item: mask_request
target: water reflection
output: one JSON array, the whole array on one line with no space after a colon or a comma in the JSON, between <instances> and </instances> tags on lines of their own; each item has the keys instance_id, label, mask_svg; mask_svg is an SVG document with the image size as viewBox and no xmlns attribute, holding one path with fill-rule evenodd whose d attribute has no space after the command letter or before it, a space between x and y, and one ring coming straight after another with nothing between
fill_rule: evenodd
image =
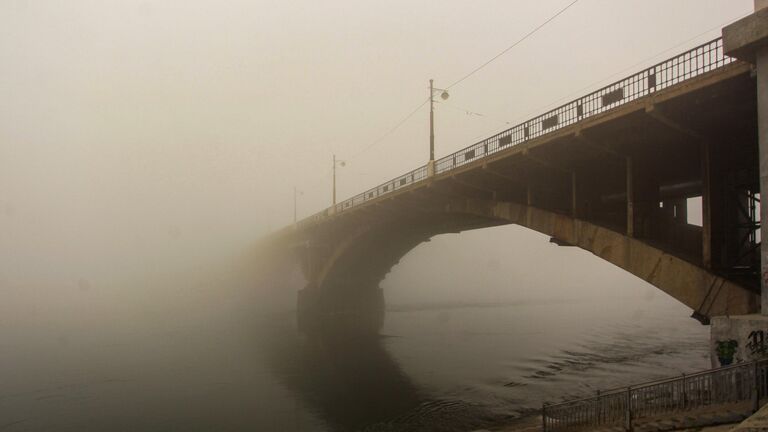
<instances>
[{"instance_id":1,"label":"water reflection","mask_svg":"<svg viewBox=\"0 0 768 432\"><path fill-rule=\"evenodd\" d=\"M286 387L336 430L357 430L374 423L384 422L402 415L418 406L422 399L418 390L382 346L382 338L374 335L351 334L337 329L320 331L307 335L300 335L294 330L290 333L287 328L276 329L270 334L265 347L269 366L281 382ZM285 337L293 332L294 337Z\"/></svg>"},{"instance_id":2,"label":"water reflection","mask_svg":"<svg viewBox=\"0 0 768 432\"><path fill-rule=\"evenodd\" d=\"M324 326L309 334L300 334L295 329L289 330L287 325L272 330L264 346L268 365L278 380L314 414L322 419L330 430L347 431L414 431L418 430L463 431L492 424L499 421L481 412L480 407L456 400L433 398L416 386L387 351L386 343L396 338L345 331L338 326ZM293 332L294 337L285 337Z\"/></svg>"}]
</instances>

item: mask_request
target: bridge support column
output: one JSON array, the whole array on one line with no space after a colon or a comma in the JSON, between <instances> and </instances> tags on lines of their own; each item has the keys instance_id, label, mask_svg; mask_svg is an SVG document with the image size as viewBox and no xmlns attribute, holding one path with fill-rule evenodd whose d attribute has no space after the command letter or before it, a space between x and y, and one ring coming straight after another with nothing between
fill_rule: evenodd
<instances>
[{"instance_id":1,"label":"bridge support column","mask_svg":"<svg viewBox=\"0 0 768 432\"><path fill-rule=\"evenodd\" d=\"M571 214L573 218L579 218L578 203L578 190L577 175L576 171L572 171L571 174Z\"/></svg>"},{"instance_id":2,"label":"bridge support column","mask_svg":"<svg viewBox=\"0 0 768 432\"><path fill-rule=\"evenodd\" d=\"M725 54L756 65L757 92L759 180L761 197L768 196L768 8L764 0L755 0L755 13L723 28L723 47ZM761 315L751 315L724 317L717 317L712 320L710 347L713 366L717 366L763 358L768 354L768 292L768 246L762 241L760 254L761 258ZM768 203L761 199L761 221L768 220ZM761 239L768 239L768 225L763 222L761 226Z\"/></svg>"},{"instance_id":3,"label":"bridge support column","mask_svg":"<svg viewBox=\"0 0 768 432\"><path fill-rule=\"evenodd\" d=\"M759 156L759 172L761 197L768 196L768 9L764 1L755 1L755 13L728 26L723 29L723 47L725 54L756 65L758 126ZM763 242L761 246L761 299L762 313L768 316L768 246ZM768 204L762 201L760 213L762 222L768 220ZM768 227L767 223L761 223L761 239L768 239Z\"/></svg>"},{"instance_id":4,"label":"bridge support column","mask_svg":"<svg viewBox=\"0 0 768 432\"><path fill-rule=\"evenodd\" d=\"M654 220L659 213L660 187L657 177L654 171L654 162L646 157L635 157L632 164L633 174L632 195L633 207L633 233L635 238L649 239L653 238Z\"/></svg>"},{"instance_id":5,"label":"bridge support column","mask_svg":"<svg viewBox=\"0 0 768 432\"><path fill-rule=\"evenodd\" d=\"M760 186L761 198L768 195L768 47L764 47L759 51L757 68L758 108L759 152ZM761 245L761 288L762 298L761 303L763 315L768 315L768 248L764 241ZM762 221L768 221L768 203L762 203L760 213ZM768 224L763 222L761 225L761 239L768 239ZM768 19L764 24L768 27ZM763 10L768 12L768 8Z\"/></svg>"},{"instance_id":6,"label":"bridge support column","mask_svg":"<svg viewBox=\"0 0 768 432\"><path fill-rule=\"evenodd\" d=\"M705 269L712 270L712 244L713 232L712 203L713 194L711 166L712 159L711 155L712 147L708 142L704 141L700 145L701 159L702 195L702 264Z\"/></svg>"},{"instance_id":7,"label":"bridge support column","mask_svg":"<svg viewBox=\"0 0 768 432\"><path fill-rule=\"evenodd\" d=\"M634 237L634 199L635 201L634 192L634 176L633 161L631 157L626 157L626 216L627 214L626 223L626 233L628 237Z\"/></svg>"}]
</instances>

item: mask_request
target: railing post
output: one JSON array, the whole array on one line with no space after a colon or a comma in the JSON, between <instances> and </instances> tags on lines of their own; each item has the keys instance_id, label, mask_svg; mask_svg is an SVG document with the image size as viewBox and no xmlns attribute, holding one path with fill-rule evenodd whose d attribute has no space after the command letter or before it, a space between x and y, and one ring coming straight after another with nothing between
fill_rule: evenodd
<instances>
[{"instance_id":1,"label":"railing post","mask_svg":"<svg viewBox=\"0 0 768 432\"><path fill-rule=\"evenodd\" d=\"M753 413L758 411L759 407L759 381L760 383L759 375L758 360L753 360L753 375L752 398L752 409Z\"/></svg>"},{"instance_id":2,"label":"railing post","mask_svg":"<svg viewBox=\"0 0 768 432\"><path fill-rule=\"evenodd\" d=\"M682 408L684 411L687 407L687 389L686 380L686 376L683 372L682 377Z\"/></svg>"},{"instance_id":3,"label":"railing post","mask_svg":"<svg viewBox=\"0 0 768 432\"><path fill-rule=\"evenodd\" d=\"M595 405L596 409L594 423L595 426L601 424L601 420L603 412L603 406L602 401L600 395L600 390L596 390L596 396Z\"/></svg>"},{"instance_id":4,"label":"railing post","mask_svg":"<svg viewBox=\"0 0 768 432\"><path fill-rule=\"evenodd\" d=\"M625 423L625 431L632 432L632 419L631 396L631 386L627 387L626 396L626 400Z\"/></svg>"},{"instance_id":5,"label":"railing post","mask_svg":"<svg viewBox=\"0 0 768 432\"><path fill-rule=\"evenodd\" d=\"M542 407L542 430L543 432L547 432L547 428L546 411L547 403L545 402L543 402Z\"/></svg>"}]
</instances>

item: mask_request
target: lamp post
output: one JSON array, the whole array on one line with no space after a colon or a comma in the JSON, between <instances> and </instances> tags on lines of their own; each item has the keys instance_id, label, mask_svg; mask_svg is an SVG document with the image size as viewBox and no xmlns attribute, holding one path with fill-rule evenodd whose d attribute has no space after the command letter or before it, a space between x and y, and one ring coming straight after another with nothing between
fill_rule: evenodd
<instances>
[{"instance_id":1,"label":"lamp post","mask_svg":"<svg viewBox=\"0 0 768 432\"><path fill-rule=\"evenodd\" d=\"M430 147L429 162L428 167L432 174L434 174L434 159L435 161L434 152L434 95L436 91L442 91L441 95L440 95L443 100L446 100L450 97L446 89L435 88L433 84L433 79L429 79L430 87L430 137L429 135L430 143Z\"/></svg>"},{"instance_id":2,"label":"lamp post","mask_svg":"<svg viewBox=\"0 0 768 432\"><path fill-rule=\"evenodd\" d=\"M337 165L343 167L346 165L346 162L342 160L337 160L335 154L333 154L333 193L332 198L334 208L336 204L336 169Z\"/></svg>"}]
</instances>

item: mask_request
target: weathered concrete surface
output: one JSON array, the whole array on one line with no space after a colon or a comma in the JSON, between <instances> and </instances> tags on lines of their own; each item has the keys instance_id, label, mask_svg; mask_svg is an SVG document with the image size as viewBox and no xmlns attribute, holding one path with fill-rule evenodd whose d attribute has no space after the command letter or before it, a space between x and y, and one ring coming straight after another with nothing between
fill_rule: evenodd
<instances>
[{"instance_id":1,"label":"weathered concrete surface","mask_svg":"<svg viewBox=\"0 0 768 432\"><path fill-rule=\"evenodd\" d=\"M768 193L761 193L768 191L768 47L762 47L757 57L758 125L759 136L760 184L761 196L768 196ZM768 245L761 245L761 258L762 310L763 314L768 314ZM761 220L764 221L768 220L768 205L761 205ZM765 239L768 238L768 224L763 223L761 227L761 238ZM768 13L768 7L762 11Z\"/></svg>"},{"instance_id":2,"label":"weathered concrete surface","mask_svg":"<svg viewBox=\"0 0 768 432\"><path fill-rule=\"evenodd\" d=\"M735 284L704 269L633 238L594 224L545 210L510 202L486 202L475 200L465 200L451 203L451 210L502 219L531 229L590 252L648 282L705 316L748 313L755 310L758 302L757 295Z\"/></svg>"},{"instance_id":3,"label":"weathered concrete surface","mask_svg":"<svg viewBox=\"0 0 768 432\"><path fill-rule=\"evenodd\" d=\"M436 234L509 224L516 224L549 236L560 244L577 246L652 284L692 309L697 317L746 314L758 311L759 295L702 267L668 253L641 240L598 225L563 214L514 202L454 198L432 208L430 213L422 218L399 216L385 223L362 224L346 231L347 235L336 234L336 243L326 244L312 260L316 265L305 265L310 284L300 295L299 310L339 317L354 317L356 305L365 305L357 313L376 317L376 322L381 323L383 303L378 284L395 264L409 251ZM377 301L367 301L369 292ZM373 329L372 321L362 327Z\"/></svg>"},{"instance_id":4,"label":"weathered concrete surface","mask_svg":"<svg viewBox=\"0 0 768 432\"><path fill-rule=\"evenodd\" d=\"M768 317L760 314L750 314L752 315L732 316L728 317L722 316L713 318L711 322L711 329L710 350L712 366L717 367L759 359L768 356Z\"/></svg>"},{"instance_id":5,"label":"weathered concrete surface","mask_svg":"<svg viewBox=\"0 0 768 432\"><path fill-rule=\"evenodd\" d=\"M768 39L768 8L763 8L750 15L723 28L722 32L723 36L723 47L724 51L727 55L755 64L756 54L761 47L766 46Z\"/></svg>"},{"instance_id":6,"label":"weathered concrete surface","mask_svg":"<svg viewBox=\"0 0 768 432\"><path fill-rule=\"evenodd\" d=\"M757 114L759 161L759 175L761 196L766 195L768 190L768 9L764 1L755 1L755 13L723 28L723 49L726 54L754 64L756 68L757 92ZM761 245L761 292L762 296L761 309L763 314L768 315L768 246ZM761 205L761 220L768 220L768 205ZM761 238L768 238L768 224L761 224Z\"/></svg>"}]
</instances>

